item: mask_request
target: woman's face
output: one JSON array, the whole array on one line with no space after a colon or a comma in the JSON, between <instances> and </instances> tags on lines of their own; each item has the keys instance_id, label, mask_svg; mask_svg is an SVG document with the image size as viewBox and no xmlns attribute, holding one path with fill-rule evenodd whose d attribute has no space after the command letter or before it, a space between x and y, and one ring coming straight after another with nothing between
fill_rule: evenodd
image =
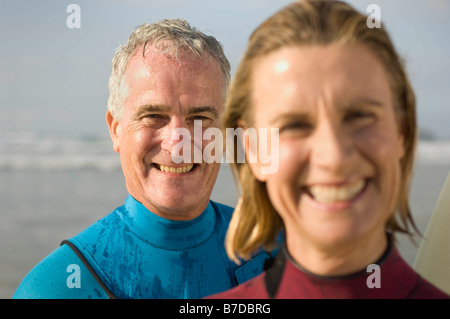
<instances>
[{"instance_id":1,"label":"woman's face","mask_svg":"<svg viewBox=\"0 0 450 319\"><path fill-rule=\"evenodd\" d=\"M392 93L385 69L375 56L364 45L332 45L283 48L261 58L254 70L252 81L253 128L279 128L279 168L275 174L261 174L260 164L249 164L259 180L265 181L271 201L283 220L286 230L288 244L293 242L331 249L337 245L353 245L357 243L378 242L385 243L385 224L395 210L401 175L400 160L404 154L403 137L399 129L399 118L394 108Z\"/></svg>"}]
</instances>

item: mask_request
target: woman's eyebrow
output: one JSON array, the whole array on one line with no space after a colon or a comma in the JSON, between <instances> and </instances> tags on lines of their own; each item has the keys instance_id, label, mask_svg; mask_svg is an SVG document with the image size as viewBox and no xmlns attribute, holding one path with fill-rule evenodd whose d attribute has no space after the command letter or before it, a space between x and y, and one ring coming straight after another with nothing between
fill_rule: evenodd
<instances>
[{"instance_id":1,"label":"woman's eyebrow","mask_svg":"<svg viewBox=\"0 0 450 319\"><path fill-rule=\"evenodd\" d=\"M372 98L360 98L353 102L348 104L348 106L352 107L360 105L366 105L376 107L381 107L385 104L383 102Z\"/></svg>"},{"instance_id":2,"label":"woman's eyebrow","mask_svg":"<svg viewBox=\"0 0 450 319\"><path fill-rule=\"evenodd\" d=\"M303 122L307 122L311 120L312 115L305 113L301 113L293 111L289 112L287 112L279 114L270 121L270 125L274 125L286 122L286 121L290 121L294 120Z\"/></svg>"},{"instance_id":3,"label":"woman's eyebrow","mask_svg":"<svg viewBox=\"0 0 450 319\"><path fill-rule=\"evenodd\" d=\"M312 113L305 111L303 112L295 110L296 111L290 111L278 114L270 121L270 125L274 125L286 121L290 121L294 120L301 121L306 121L304 122L311 121L313 116L314 112ZM371 98L367 98L363 97L345 105L345 109L352 109L362 105L378 108L383 107L385 103L379 100Z\"/></svg>"}]
</instances>

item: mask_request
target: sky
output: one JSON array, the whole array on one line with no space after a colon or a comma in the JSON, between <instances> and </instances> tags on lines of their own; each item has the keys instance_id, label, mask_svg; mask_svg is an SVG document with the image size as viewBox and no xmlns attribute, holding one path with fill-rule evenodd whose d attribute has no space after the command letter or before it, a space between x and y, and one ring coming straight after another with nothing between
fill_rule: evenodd
<instances>
[{"instance_id":1,"label":"sky","mask_svg":"<svg viewBox=\"0 0 450 319\"><path fill-rule=\"evenodd\" d=\"M231 64L233 73L245 49L248 38L253 30L268 17L290 2L286 0L73 0L41 0L37 1L9 0L0 0L0 131L34 131L89 136L108 135L105 117L108 93L107 85L111 67L111 60L117 47L121 44L125 44L132 29L145 22L149 23L166 18L184 18L193 26L204 32L217 38L223 45ZM450 0L353 0L348 2L364 13L372 2L379 6L381 20L386 26L398 51L405 58L406 68L417 96L418 123L421 130L432 134L436 137L450 139ZM71 3L80 7L80 28L69 28L66 22L73 12L66 10Z\"/></svg>"}]
</instances>

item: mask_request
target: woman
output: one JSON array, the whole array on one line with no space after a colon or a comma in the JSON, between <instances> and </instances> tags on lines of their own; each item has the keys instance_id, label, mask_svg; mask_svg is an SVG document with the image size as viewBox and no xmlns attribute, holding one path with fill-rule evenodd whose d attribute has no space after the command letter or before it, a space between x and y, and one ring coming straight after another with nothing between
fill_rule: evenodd
<instances>
[{"instance_id":1,"label":"woman","mask_svg":"<svg viewBox=\"0 0 450 319\"><path fill-rule=\"evenodd\" d=\"M284 244L273 263L263 274L229 291L213 296L219 298L443 298L449 297L415 273L400 256L394 244L394 232L400 232L412 235L411 228L417 230L409 210L408 195L416 140L415 97L400 60L384 28L367 28L367 18L347 4L336 1L299 1L286 7L268 19L252 34L247 50L237 71L229 95L224 127L245 129L278 128L278 171L273 174L263 174L264 163L260 160L232 164L239 177L242 193L227 235L227 252L232 259L247 258L261 246L270 246L282 228L285 236ZM243 140L247 156L256 154L248 140Z\"/></svg>"}]
</instances>

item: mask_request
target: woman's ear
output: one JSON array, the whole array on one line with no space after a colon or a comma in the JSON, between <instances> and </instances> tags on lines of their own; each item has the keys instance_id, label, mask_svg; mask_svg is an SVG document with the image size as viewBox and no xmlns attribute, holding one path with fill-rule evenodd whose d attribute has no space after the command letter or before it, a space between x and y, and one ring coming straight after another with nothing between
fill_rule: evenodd
<instances>
[{"instance_id":1,"label":"woman's ear","mask_svg":"<svg viewBox=\"0 0 450 319\"><path fill-rule=\"evenodd\" d=\"M120 123L120 122L115 119L109 110L106 113L106 120L109 130L110 136L112 140L113 144L113 150L118 153L120 151L119 144Z\"/></svg>"}]
</instances>

